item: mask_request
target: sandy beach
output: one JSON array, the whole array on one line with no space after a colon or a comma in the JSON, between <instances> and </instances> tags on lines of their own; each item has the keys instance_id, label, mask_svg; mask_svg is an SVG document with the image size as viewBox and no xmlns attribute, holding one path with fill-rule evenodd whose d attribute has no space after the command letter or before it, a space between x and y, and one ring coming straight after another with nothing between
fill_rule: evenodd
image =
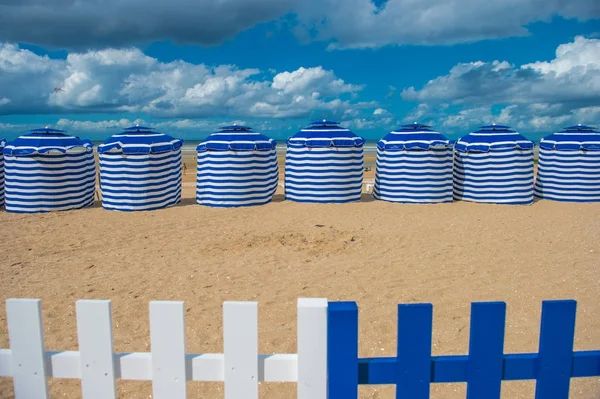
<instances>
[{"instance_id":1,"label":"sandy beach","mask_svg":"<svg viewBox=\"0 0 600 399\"><path fill-rule=\"evenodd\" d=\"M600 240L600 204L580 204L543 201L524 207L459 203L435 205L404 205L373 201L367 196L359 203L340 205L308 205L284 201L280 193L270 205L250 208L216 209L195 205L193 187L185 187L182 205L161 211L122 214L103 210L100 205L84 210L27 216L0 212L0 300L0 348L8 348L4 301L8 298L42 298L47 350L77 350L75 300L85 298L112 299L115 351L149 351L148 304L150 300L183 300L186 304L187 351L191 353L222 352L222 302L230 299L259 301L259 352L264 353L294 353L296 349L296 301L298 297L325 297L331 300L355 300L360 308L360 357L395 355L396 303L430 302L434 304L433 355L468 353L469 313L471 301L503 300L507 302L506 352L536 352L542 299L572 298L578 301L575 350L600 349ZM600 378L590 378L571 380L571 399L592 399L600 397ZM81 398L79 381L50 379L52 398ZM150 382L118 382L119 398L150 398L152 391ZM533 398L534 382L504 382L503 399ZM262 383L261 398L295 398L295 384ZM189 397L222 398L222 383L189 383ZM433 384L432 398L465 398L465 384ZM360 387L360 398L394 398L394 387L387 386ZM12 398L12 381L0 377L0 398ZM194 181L194 170L188 168L184 181Z\"/></svg>"}]
</instances>

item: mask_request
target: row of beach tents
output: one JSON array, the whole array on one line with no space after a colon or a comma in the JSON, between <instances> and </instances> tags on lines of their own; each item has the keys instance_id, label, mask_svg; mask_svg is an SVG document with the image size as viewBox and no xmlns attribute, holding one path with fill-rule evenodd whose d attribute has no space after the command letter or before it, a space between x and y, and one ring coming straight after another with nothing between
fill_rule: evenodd
<instances>
[{"instance_id":1,"label":"row of beach tents","mask_svg":"<svg viewBox=\"0 0 600 399\"><path fill-rule=\"evenodd\" d=\"M586 126L571 126L540 141L537 177L534 177L534 143L508 127L499 125L484 126L454 142L428 126L416 124L403 126L382 138L377 144L377 160L373 196L379 200L404 203L438 203L456 200L505 204L531 204L535 197L559 201L600 202L600 132ZM9 212L32 213L84 208L93 204L96 190L96 166L92 142L68 135L62 130L44 128L34 130L9 143L0 140L0 201ZM114 135L98 147L100 189L103 208L121 211L153 210L174 205L181 201L182 181L182 140L141 126L134 126ZM247 127L234 125L220 128L197 146L196 200L198 204L219 207L261 205L271 201L279 183L276 141ZM366 140L336 123L325 120L313 123L288 139L285 166L285 199L298 202L339 203L356 201L361 198L363 182L363 147Z\"/></svg>"}]
</instances>

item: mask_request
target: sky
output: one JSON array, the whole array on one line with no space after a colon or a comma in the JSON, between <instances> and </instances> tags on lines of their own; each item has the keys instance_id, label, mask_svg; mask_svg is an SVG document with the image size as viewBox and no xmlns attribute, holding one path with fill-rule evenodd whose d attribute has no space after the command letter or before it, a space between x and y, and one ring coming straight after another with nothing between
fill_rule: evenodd
<instances>
[{"instance_id":1,"label":"sky","mask_svg":"<svg viewBox=\"0 0 600 399\"><path fill-rule=\"evenodd\" d=\"M136 122L187 140L199 140L223 124L242 123L281 141L316 119L335 120L371 141L406 123L424 123L454 139L488 123L506 124L535 140L570 124L600 125L600 1L591 0L179 0L0 0L0 137L13 138L32 128L51 126L91 140L101 140Z\"/></svg>"}]
</instances>

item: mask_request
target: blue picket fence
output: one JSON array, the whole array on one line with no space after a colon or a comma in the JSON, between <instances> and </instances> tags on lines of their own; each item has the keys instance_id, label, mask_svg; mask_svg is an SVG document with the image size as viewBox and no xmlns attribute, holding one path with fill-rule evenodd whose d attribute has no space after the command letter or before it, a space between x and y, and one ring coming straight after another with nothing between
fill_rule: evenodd
<instances>
[{"instance_id":1,"label":"blue picket fence","mask_svg":"<svg viewBox=\"0 0 600 399\"><path fill-rule=\"evenodd\" d=\"M538 353L504 354L504 343L506 304L502 302L488 302L472 303L471 312L469 354L456 356L431 356L433 309L432 304L398 304L397 357L367 358L358 358L358 308L356 302L328 302L328 379L330 399L358 398L358 386L364 384L391 384L396 386L396 399L426 399L430 397L430 383L442 383L467 382L467 399L496 399L501 397L501 382L512 380L536 380L535 399L569 399L570 378L600 376L600 350L590 351L573 351L576 311L576 300L552 300L542 302L542 315Z\"/></svg>"}]
</instances>

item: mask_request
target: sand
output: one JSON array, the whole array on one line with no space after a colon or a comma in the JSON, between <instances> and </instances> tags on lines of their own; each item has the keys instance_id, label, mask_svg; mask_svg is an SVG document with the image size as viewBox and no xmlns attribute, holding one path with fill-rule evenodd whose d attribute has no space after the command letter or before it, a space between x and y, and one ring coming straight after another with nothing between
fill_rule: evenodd
<instances>
[{"instance_id":1,"label":"sand","mask_svg":"<svg viewBox=\"0 0 600 399\"><path fill-rule=\"evenodd\" d=\"M159 211L128 214L106 211L99 206L85 210L29 216L0 212L0 301L13 297L42 299L47 350L77 350L77 340L74 308L77 298L112 299L115 351L149 351L148 304L151 300L185 300L188 353L222 352L222 302L228 300L258 300L260 353L295 353L296 340L296 302L298 297L325 297L331 300L355 300L360 307L360 356L391 356L395 355L396 303L430 302L434 304L433 355L467 353L470 302L498 300L507 301L506 352L536 352L542 299L572 298L578 301L575 350L600 349L600 204L577 204L542 201L526 207L458 203L434 205L402 205L369 200L347 205L314 205L286 202L279 193L272 204L256 208L214 209L195 205L193 188L185 188L182 205ZM572 379L571 398L588 399L600 397L600 378ZM118 381L119 398L151 398L150 382ZM81 398L78 380L49 380L53 398ZM189 397L222 398L222 383L189 382ZM504 382L503 399L533 398L534 382ZM261 398L295 398L295 384L261 383ZM433 384L432 398L465 398L465 384ZM394 398L394 388L390 386L360 387L360 398ZM5 309L0 306L0 348L8 348ZM0 398L13 398L11 379L0 377Z\"/></svg>"}]
</instances>

